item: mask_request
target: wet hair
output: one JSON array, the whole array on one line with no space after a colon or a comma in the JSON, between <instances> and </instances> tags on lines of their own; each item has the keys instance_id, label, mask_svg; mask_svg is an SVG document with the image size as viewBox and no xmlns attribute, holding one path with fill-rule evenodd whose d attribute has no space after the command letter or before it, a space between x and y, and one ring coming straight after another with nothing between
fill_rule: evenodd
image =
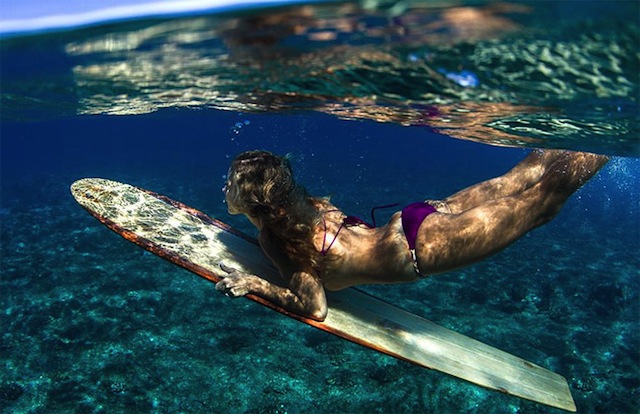
<instances>
[{"instance_id":1,"label":"wet hair","mask_svg":"<svg viewBox=\"0 0 640 414\"><path fill-rule=\"evenodd\" d=\"M287 158L278 156L266 151L255 150L241 153L232 162L228 179L233 182L233 203L244 213L261 219L263 226L262 231L267 231L270 238L281 247L291 261L297 265L300 270L321 272L321 257L313 243L314 231L322 219L317 207L318 199L309 196L306 190L294 181L292 168Z\"/></svg>"}]
</instances>

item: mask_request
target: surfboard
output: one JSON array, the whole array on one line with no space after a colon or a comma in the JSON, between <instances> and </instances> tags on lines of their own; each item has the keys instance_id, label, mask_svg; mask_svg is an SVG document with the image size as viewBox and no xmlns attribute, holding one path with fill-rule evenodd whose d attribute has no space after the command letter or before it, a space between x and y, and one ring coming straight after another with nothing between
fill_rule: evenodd
<instances>
[{"instance_id":1,"label":"surfboard","mask_svg":"<svg viewBox=\"0 0 640 414\"><path fill-rule=\"evenodd\" d=\"M252 300L299 321L382 353L428 368L443 372L487 388L569 411L577 411L565 378L540 366L448 329L354 288L337 292L327 292L329 309L327 318L321 322L296 315L258 296L246 295ZM255 240L191 207L162 195L127 184L98 178L86 178L74 182L71 187L72 194L79 204L103 224L131 242L212 282L218 282L223 274L219 263L259 276L273 283L283 285L277 271L263 253Z\"/></svg>"}]
</instances>

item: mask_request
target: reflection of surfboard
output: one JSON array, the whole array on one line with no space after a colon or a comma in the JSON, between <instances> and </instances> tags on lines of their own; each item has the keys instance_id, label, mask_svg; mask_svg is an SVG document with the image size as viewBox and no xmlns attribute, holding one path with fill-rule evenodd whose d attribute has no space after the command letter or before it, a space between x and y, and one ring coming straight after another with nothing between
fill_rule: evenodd
<instances>
[{"instance_id":1,"label":"reflection of surfboard","mask_svg":"<svg viewBox=\"0 0 640 414\"><path fill-rule=\"evenodd\" d=\"M318 322L293 314L261 298L251 295L247 297L279 312L315 327L375 350L429 368L438 370L483 386L534 401L571 411L577 410L564 377L522 359L437 325L427 320L352 288L339 292L327 292L329 312L325 322ZM280 283L278 274L254 240L188 206L160 195L125 184L101 179L82 179L72 184L71 191L76 200L101 222L128 240L213 282L220 280L218 263L222 262L245 272L256 274L274 283Z\"/></svg>"}]
</instances>

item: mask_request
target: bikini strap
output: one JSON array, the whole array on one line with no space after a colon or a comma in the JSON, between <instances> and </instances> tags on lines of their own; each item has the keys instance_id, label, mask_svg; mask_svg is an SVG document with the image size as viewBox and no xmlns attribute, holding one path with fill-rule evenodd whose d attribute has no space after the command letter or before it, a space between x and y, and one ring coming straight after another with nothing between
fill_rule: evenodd
<instances>
[{"instance_id":1,"label":"bikini strap","mask_svg":"<svg viewBox=\"0 0 640 414\"><path fill-rule=\"evenodd\" d=\"M415 248L409 250L411 255L412 263L414 269L419 278L425 278L426 276L421 273L419 268L417 259L416 250Z\"/></svg>"},{"instance_id":2,"label":"bikini strap","mask_svg":"<svg viewBox=\"0 0 640 414\"><path fill-rule=\"evenodd\" d=\"M339 234L343 227L350 225L355 225L362 224L370 228L376 228L375 210L380 209L388 208L397 206L401 203L395 203L393 204L385 205L373 207L371 210L372 225L359 218L355 216L346 216L342 221L333 239L329 245L325 248L326 244L327 228L326 220L324 217L324 213L322 216L324 228L323 244L320 252L322 256L325 256L332 246L336 240ZM333 209L325 212L325 213L336 212L341 211L338 209Z\"/></svg>"},{"instance_id":3,"label":"bikini strap","mask_svg":"<svg viewBox=\"0 0 640 414\"><path fill-rule=\"evenodd\" d=\"M394 207L400 205L400 203L395 203L387 205L373 207L371 210L371 216L373 227L372 225L373 228L377 227L375 217L375 210L380 209L382 209Z\"/></svg>"},{"instance_id":4,"label":"bikini strap","mask_svg":"<svg viewBox=\"0 0 640 414\"><path fill-rule=\"evenodd\" d=\"M322 256L326 256L326 255L334 243L337 238L338 235L344 226L344 220L343 220L338 229L333 239L329 245L325 250L327 232L327 228L326 219L325 220L324 215L323 213L322 217L324 228L323 244L320 253ZM327 213L341 211L337 209L332 209L334 210L329 210L324 213Z\"/></svg>"}]
</instances>

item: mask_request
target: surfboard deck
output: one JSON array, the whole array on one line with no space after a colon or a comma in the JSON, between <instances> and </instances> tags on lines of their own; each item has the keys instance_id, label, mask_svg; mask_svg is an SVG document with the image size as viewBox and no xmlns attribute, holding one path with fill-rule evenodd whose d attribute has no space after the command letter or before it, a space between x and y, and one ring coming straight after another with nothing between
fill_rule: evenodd
<instances>
[{"instance_id":1,"label":"surfboard deck","mask_svg":"<svg viewBox=\"0 0 640 414\"><path fill-rule=\"evenodd\" d=\"M337 292L326 292L329 309L327 318L322 322L299 316L255 295L246 295L252 300L307 324L369 348L424 367L440 371L488 388L569 411L577 411L565 378L559 375L525 360L438 325L420 316L408 312L354 288ZM189 270L214 283L221 280L219 262L257 276L282 286L279 275L255 240L212 218L197 210L162 195L126 184L98 178L86 178L74 182L71 187L72 194L79 204L102 223L126 239L161 257Z\"/></svg>"}]
</instances>

